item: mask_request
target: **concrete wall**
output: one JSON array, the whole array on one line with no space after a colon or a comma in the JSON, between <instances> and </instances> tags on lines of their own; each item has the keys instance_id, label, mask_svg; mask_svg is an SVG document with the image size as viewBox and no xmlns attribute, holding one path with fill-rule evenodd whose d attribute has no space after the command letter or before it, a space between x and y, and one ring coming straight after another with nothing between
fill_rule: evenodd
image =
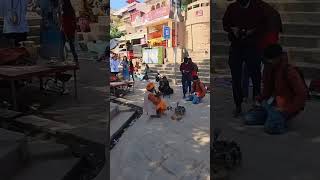
<instances>
[{"instance_id":1,"label":"concrete wall","mask_svg":"<svg viewBox=\"0 0 320 180\"><path fill-rule=\"evenodd\" d=\"M186 35L184 39L185 39L185 45L188 50L197 51L211 50L210 49L210 6L208 6L209 0L198 0L188 5L188 8L185 17L185 33Z\"/></svg>"}]
</instances>

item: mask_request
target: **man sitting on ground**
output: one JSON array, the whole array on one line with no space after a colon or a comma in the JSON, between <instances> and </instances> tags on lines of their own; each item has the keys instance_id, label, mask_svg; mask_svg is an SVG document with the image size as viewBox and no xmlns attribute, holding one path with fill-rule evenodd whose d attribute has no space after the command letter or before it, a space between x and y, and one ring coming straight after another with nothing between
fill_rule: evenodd
<instances>
[{"instance_id":1,"label":"man sitting on ground","mask_svg":"<svg viewBox=\"0 0 320 180\"><path fill-rule=\"evenodd\" d=\"M160 94L156 92L154 83L148 83L146 87L146 91L147 90L144 97L144 111L153 118L160 118L163 113L167 110L167 108L166 104L162 98L161 100L161 96Z\"/></svg>"},{"instance_id":2,"label":"man sitting on ground","mask_svg":"<svg viewBox=\"0 0 320 180\"><path fill-rule=\"evenodd\" d=\"M257 107L247 113L244 117L245 123L248 125L264 125L266 132L270 134L281 134L286 132L287 126L287 121L295 116L304 109L305 104L307 97L307 90L303 76L300 73L296 68L288 64L288 58L286 53L284 53L282 47L278 44L274 44L267 47L264 52L265 64L263 75L263 81L264 87L262 93L262 95L257 98Z\"/></svg>"},{"instance_id":3,"label":"man sitting on ground","mask_svg":"<svg viewBox=\"0 0 320 180\"><path fill-rule=\"evenodd\" d=\"M193 79L192 89L191 94L188 99L188 101L192 101L193 104L199 104L203 98L204 98L206 94L206 90L205 86L200 80L197 75Z\"/></svg>"}]
</instances>

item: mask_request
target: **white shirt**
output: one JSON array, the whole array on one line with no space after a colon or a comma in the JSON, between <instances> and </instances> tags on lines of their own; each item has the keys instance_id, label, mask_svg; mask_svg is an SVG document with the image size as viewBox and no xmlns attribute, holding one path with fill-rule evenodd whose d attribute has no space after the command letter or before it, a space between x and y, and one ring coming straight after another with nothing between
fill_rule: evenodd
<instances>
[{"instance_id":1,"label":"white shirt","mask_svg":"<svg viewBox=\"0 0 320 180\"><path fill-rule=\"evenodd\" d=\"M111 58L110 59L110 66L111 72L119 72L119 68L120 62L118 60Z\"/></svg>"},{"instance_id":2,"label":"white shirt","mask_svg":"<svg viewBox=\"0 0 320 180\"><path fill-rule=\"evenodd\" d=\"M151 92L147 91L146 91L144 95L144 113L151 116L152 115L157 115L156 107L157 106L153 104L148 98L149 94L151 94Z\"/></svg>"},{"instance_id":3,"label":"white shirt","mask_svg":"<svg viewBox=\"0 0 320 180\"><path fill-rule=\"evenodd\" d=\"M28 4L27 0L0 0L3 1L7 1L3 4L5 4L7 10L4 15L4 24L3 33L24 33L29 32L29 29L26 15L27 13L27 8ZM17 24L14 24L11 19L16 13L17 17Z\"/></svg>"}]
</instances>

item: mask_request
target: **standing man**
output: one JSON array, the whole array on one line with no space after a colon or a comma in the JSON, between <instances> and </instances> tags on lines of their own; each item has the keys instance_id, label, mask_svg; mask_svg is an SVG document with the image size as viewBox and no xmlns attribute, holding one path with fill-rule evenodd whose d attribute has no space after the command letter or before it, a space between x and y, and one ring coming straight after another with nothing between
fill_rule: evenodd
<instances>
[{"instance_id":1,"label":"standing man","mask_svg":"<svg viewBox=\"0 0 320 180\"><path fill-rule=\"evenodd\" d=\"M4 14L4 23L3 32L5 37L14 41L16 47L18 47L19 46L19 42L24 41L27 39L27 35L29 31L29 29L26 15L27 13L27 8L28 4L27 0L1 0L6 2L5 3L1 4L6 6L6 12L2 14Z\"/></svg>"},{"instance_id":2,"label":"standing man","mask_svg":"<svg viewBox=\"0 0 320 180\"><path fill-rule=\"evenodd\" d=\"M264 7L264 9L267 20L266 32L261 38L259 43L258 44L258 48L259 52L263 52L269 45L278 43L279 39L279 35L282 31L282 22L281 17L278 11L268 4L262 1L260 2ZM242 78L243 95L244 99L248 99L249 95L249 85L250 81L247 66L244 62L243 65L243 74ZM256 97L252 97L253 101Z\"/></svg>"},{"instance_id":3,"label":"standing man","mask_svg":"<svg viewBox=\"0 0 320 180\"><path fill-rule=\"evenodd\" d=\"M65 43L68 42L69 44L70 49L73 55L74 61L77 65L78 67L79 65L78 60L78 56L75 47L75 37L77 25L76 23L77 23L75 11L71 4L70 0L62 0L60 2L62 6L60 14L60 22L61 28L60 26L62 41L62 47L60 48L61 52L62 59L65 60L65 56L64 51L65 47Z\"/></svg>"},{"instance_id":4,"label":"standing man","mask_svg":"<svg viewBox=\"0 0 320 180\"><path fill-rule=\"evenodd\" d=\"M189 58L185 57L184 60L184 61L180 66L180 70L182 74L182 78L183 92L183 98L186 98L186 94L188 91L189 88L189 94L191 94L191 88L192 72L193 68L192 64L189 63Z\"/></svg>"},{"instance_id":5,"label":"standing man","mask_svg":"<svg viewBox=\"0 0 320 180\"><path fill-rule=\"evenodd\" d=\"M261 53L262 53L260 45L262 40L266 35L268 31L268 26L270 15L270 6L261 0L238 0L235 2L230 4L227 9L223 18L223 25L224 29L228 34L231 44L229 54L229 65L231 70L233 91L233 95L236 108L234 112L234 116L237 117L241 114L242 110L243 92L242 81L243 63L245 63L247 68L249 78L251 78L253 85L253 97L260 95L261 77Z\"/></svg>"},{"instance_id":6,"label":"standing man","mask_svg":"<svg viewBox=\"0 0 320 180\"><path fill-rule=\"evenodd\" d=\"M115 75L113 76L118 76L119 70L119 68L120 62L119 62L115 53L112 53L110 59L110 64L111 74Z\"/></svg>"}]
</instances>

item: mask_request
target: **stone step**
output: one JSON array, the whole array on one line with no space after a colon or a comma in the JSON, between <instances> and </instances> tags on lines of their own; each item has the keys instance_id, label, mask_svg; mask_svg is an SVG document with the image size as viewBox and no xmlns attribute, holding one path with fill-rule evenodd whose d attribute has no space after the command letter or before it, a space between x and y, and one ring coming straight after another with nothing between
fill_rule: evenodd
<instances>
[{"instance_id":1,"label":"stone step","mask_svg":"<svg viewBox=\"0 0 320 180\"><path fill-rule=\"evenodd\" d=\"M31 26L39 26L41 23L41 18L33 17L35 18L28 18L28 19L27 22L28 20L28 25ZM3 25L3 20L4 19L0 18L0 25Z\"/></svg>"},{"instance_id":2,"label":"stone step","mask_svg":"<svg viewBox=\"0 0 320 180\"><path fill-rule=\"evenodd\" d=\"M153 71L159 72L158 71L175 72L174 71L175 68L171 67L173 68L169 67L151 67L149 68ZM199 72L208 72L206 71L210 70L210 65L209 63L205 65L198 65L198 68ZM176 69L179 73L180 71L180 70L178 66Z\"/></svg>"},{"instance_id":3,"label":"stone step","mask_svg":"<svg viewBox=\"0 0 320 180\"><path fill-rule=\"evenodd\" d=\"M40 36L28 36L27 39L29 41L34 41L36 45L37 44L40 44Z\"/></svg>"},{"instance_id":4,"label":"stone step","mask_svg":"<svg viewBox=\"0 0 320 180\"><path fill-rule=\"evenodd\" d=\"M110 135L111 139L116 136L117 132L118 134L120 130L124 127L130 118L132 118L132 117L135 113L134 111L128 112L120 112L110 123Z\"/></svg>"},{"instance_id":5,"label":"stone step","mask_svg":"<svg viewBox=\"0 0 320 180\"><path fill-rule=\"evenodd\" d=\"M162 70L158 71L159 73L166 76L170 75L174 75L174 71L160 71ZM205 76L210 76L210 72L209 71L205 72L200 72L202 71L198 72L198 76L200 77ZM179 75L180 77L181 75L181 74L178 70L177 72Z\"/></svg>"},{"instance_id":6,"label":"stone step","mask_svg":"<svg viewBox=\"0 0 320 180\"><path fill-rule=\"evenodd\" d=\"M283 34L290 35L309 35L320 36L320 23L297 23L287 22L283 22ZM213 20L212 24L213 28L212 30L213 32L218 31L218 32L223 31L222 20Z\"/></svg>"},{"instance_id":7,"label":"stone step","mask_svg":"<svg viewBox=\"0 0 320 180\"><path fill-rule=\"evenodd\" d=\"M3 121L7 121L15 118L22 115L22 113L6 109L0 108L0 122Z\"/></svg>"},{"instance_id":8,"label":"stone step","mask_svg":"<svg viewBox=\"0 0 320 180\"><path fill-rule=\"evenodd\" d=\"M309 63L303 62L295 62L297 63L292 62L291 64L295 65L295 66L299 67L304 74L305 78L313 79L318 78L320 78L320 64ZM225 71L229 72L228 60L228 56L214 56L213 59L216 62L215 67L216 65L215 69L218 71Z\"/></svg>"},{"instance_id":9,"label":"stone step","mask_svg":"<svg viewBox=\"0 0 320 180\"><path fill-rule=\"evenodd\" d=\"M316 23L320 22L320 12L291 12L281 11L283 12L279 12L281 16L282 21L284 22L288 22L305 23ZM224 9L219 9L216 11L214 11L214 19L219 20L220 20L223 18L225 11Z\"/></svg>"},{"instance_id":10,"label":"stone step","mask_svg":"<svg viewBox=\"0 0 320 180\"><path fill-rule=\"evenodd\" d=\"M19 133L10 131L0 128L0 175L1 179L11 179L17 172L17 171L21 169L25 163L28 157L27 151L28 151L27 143L27 139L24 134Z\"/></svg>"},{"instance_id":11,"label":"stone step","mask_svg":"<svg viewBox=\"0 0 320 180\"><path fill-rule=\"evenodd\" d=\"M313 48L315 48L320 47L320 35L290 35L282 34L280 40L282 45L292 47ZM227 33L223 31L215 31L213 35L213 41L218 43L222 42L229 42Z\"/></svg>"},{"instance_id":12,"label":"stone step","mask_svg":"<svg viewBox=\"0 0 320 180\"><path fill-rule=\"evenodd\" d=\"M71 153L69 152L67 147L63 145L46 142L33 142L29 144L29 160L25 167L20 171L16 172L16 174L12 180L45 180L43 179L50 180L63 180L68 173L79 163L80 159L73 157Z\"/></svg>"},{"instance_id":13,"label":"stone step","mask_svg":"<svg viewBox=\"0 0 320 180\"><path fill-rule=\"evenodd\" d=\"M113 120L119 113L119 106L118 105L114 103L110 103L110 110L107 109L107 111L110 111L110 119Z\"/></svg>"},{"instance_id":14,"label":"stone step","mask_svg":"<svg viewBox=\"0 0 320 180\"><path fill-rule=\"evenodd\" d=\"M279 1L274 0L270 1L269 0L265 1L267 2L274 7L279 11L294 12L319 12L320 8L320 2L315 0L307 0L303 1L295 0L291 0L283 1L285 0ZM225 3L228 1L217 1L219 2L215 3L214 8L219 9L225 9L229 3Z\"/></svg>"},{"instance_id":15,"label":"stone step","mask_svg":"<svg viewBox=\"0 0 320 180\"><path fill-rule=\"evenodd\" d=\"M289 51L291 59L294 62L302 62L319 64L320 62L320 48L313 48L287 47L283 47L288 51ZM214 43L213 47L215 50L214 52L215 56L227 56L229 52L229 43Z\"/></svg>"},{"instance_id":16,"label":"stone step","mask_svg":"<svg viewBox=\"0 0 320 180\"><path fill-rule=\"evenodd\" d=\"M24 128L28 128L33 129L38 131L47 132L52 134L56 134L59 132L66 131L74 128L76 127L67 124L51 120L32 115L30 115L26 116L20 117L14 120L14 122L18 124L18 126L20 126Z\"/></svg>"}]
</instances>

